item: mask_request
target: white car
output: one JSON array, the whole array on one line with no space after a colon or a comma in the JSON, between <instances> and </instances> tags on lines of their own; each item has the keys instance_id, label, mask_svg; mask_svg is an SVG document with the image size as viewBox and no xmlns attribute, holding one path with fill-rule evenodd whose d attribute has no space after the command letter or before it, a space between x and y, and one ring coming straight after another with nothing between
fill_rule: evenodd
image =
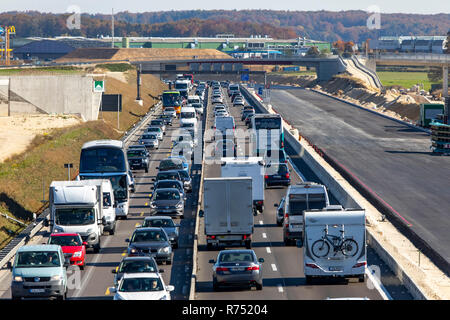
<instances>
[{"instance_id":1,"label":"white car","mask_svg":"<svg viewBox=\"0 0 450 320\"><path fill-rule=\"evenodd\" d=\"M225 117L229 116L228 112L222 109L218 109L220 110L215 111L214 115L216 116L214 117Z\"/></svg>"},{"instance_id":2,"label":"white car","mask_svg":"<svg viewBox=\"0 0 450 320\"><path fill-rule=\"evenodd\" d=\"M163 112L164 115L168 115L172 117L172 118L176 118L177 117L175 108L171 107L166 107Z\"/></svg>"},{"instance_id":3,"label":"white car","mask_svg":"<svg viewBox=\"0 0 450 320\"><path fill-rule=\"evenodd\" d=\"M223 103L223 98L220 96L213 96L212 98L212 102L213 104L216 103Z\"/></svg>"},{"instance_id":4,"label":"white car","mask_svg":"<svg viewBox=\"0 0 450 320\"><path fill-rule=\"evenodd\" d=\"M155 134L157 136L158 140L162 141L163 139L163 131L158 127L148 127L145 132L147 134Z\"/></svg>"},{"instance_id":5,"label":"white car","mask_svg":"<svg viewBox=\"0 0 450 320\"><path fill-rule=\"evenodd\" d=\"M114 296L114 300L171 300L170 292L174 290L174 286L165 286L163 279L159 273L125 273L119 282L117 288L110 288L110 292L115 294Z\"/></svg>"}]
</instances>

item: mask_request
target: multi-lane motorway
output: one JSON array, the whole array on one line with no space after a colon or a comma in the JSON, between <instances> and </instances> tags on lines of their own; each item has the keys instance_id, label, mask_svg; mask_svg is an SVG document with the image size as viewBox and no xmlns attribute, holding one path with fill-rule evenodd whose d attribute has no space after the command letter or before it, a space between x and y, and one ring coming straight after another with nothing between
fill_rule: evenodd
<instances>
[{"instance_id":1,"label":"multi-lane motorway","mask_svg":"<svg viewBox=\"0 0 450 320\"><path fill-rule=\"evenodd\" d=\"M449 180L450 157L434 156L430 151L430 136L424 132L405 125L308 90L295 89L291 90L271 90L271 102L275 109L307 138L348 169L355 176L376 193L396 211L403 223L411 228L446 260L450 262L450 209L450 197L448 192Z\"/></svg>"},{"instance_id":2,"label":"multi-lane motorway","mask_svg":"<svg viewBox=\"0 0 450 320\"><path fill-rule=\"evenodd\" d=\"M281 227L276 226L274 202L278 204L286 188L275 188L265 190L265 212L255 217L255 232L253 236L253 248L259 257L264 257L264 289L260 291L244 289L230 289L217 292L212 291L212 266L207 261L215 258L218 251L207 251L204 234L203 219L199 219L199 234L197 262L198 266L195 299L228 299L232 300L247 299L321 299L341 297L367 297L371 299L382 299L381 293L370 286L370 279L365 283L359 283L355 280L323 282L307 285L304 278L302 263L302 250L293 246L287 247L283 244ZM152 178L156 176L159 161L169 156L172 146L170 136L180 123L175 119L173 126L168 128L167 133L158 150L152 151L149 172L134 171L136 190L131 196L129 217L125 220L118 220L115 236L103 236L102 248L98 254L88 253L85 271L81 271L81 281L78 288L69 290L68 299L112 299L108 289L112 286L114 276L111 272L126 254L127 245L125 239L129 237L137 225L143 222L144 218L150 214L149 203L151 194ZM193 192L189 194L185 210L185 218L177 221L181 223L180 234L180 247L174 250L173 264L159 266L164 270L163 277L166 284L174 285L175 289L171 294L173 299L189 299L195 224L195 215L197 211L201 170L204 169L204 177L220 177L220 169L218 164L207 164L202 168L201 164L193 164L191 173L193 178ZM406 290L370 248L368 248L368 265L376 265L380 267L382 284L388 294L395 299L411 299ZM301 181L300 175L310 181L320 182L311 170L304 164L299 156L293 153L292 148L287 144L286 150L296 168L291 167L291 176L294 183ZM233 107L224 91L229 108L236 121L237 128L245 128L240 118L240 107ZM5 277L0 277L0 288L8 288L11 279L10 275ZM213 118L210 111L202 125L202 129L211 127ZM129 144L135 144L146 125L141 130L137 130L130 139ZM0 291L0 299L10 299L10 290ZM208 139L205 143L206 151L210 143ZM208 99L208 110L211 111L211 105ZM297 174L296 169L301 170L301 175ZM45 237L39 240L45 242Z\"/></svg>"}]
</instances>

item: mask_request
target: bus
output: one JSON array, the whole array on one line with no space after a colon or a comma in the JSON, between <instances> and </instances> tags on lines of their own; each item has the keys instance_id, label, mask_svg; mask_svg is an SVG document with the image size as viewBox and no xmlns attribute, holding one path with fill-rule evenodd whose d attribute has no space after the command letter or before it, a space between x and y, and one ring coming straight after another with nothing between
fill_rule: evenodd
<instances>
[{"instance_id":1,"label":"bus","mask_svg":"<svg viewBox=\"0 0 450 320\"><path fill-rule=\"evenodd\" d=\"M281 115L277 114L257 114L252 117L251 123L252 127L251 136L250 134L253 151L254 156L263 156L266 150L271 150L284 149L284 140L283 123Z\"/></svg>"},{"instance_id":2,"label":"bus","mask_svg":"<svg viewBox=\"0 0 450 320\"><path fill-rule=\"evenodd\" d=\"M175 85L175 90L178 90L183 98L187 99L189 94L189 91L191 87L191 83L190 80L176 80Z\"/></svg>"},{"instance_id":3,"label":"bus","mask_svg":"<svg viewBox=\"0 0 450 320\"><path fill-rule=\"evenodd\" d=\"M179 91L164 91L162 97L163 106L163 110L167 107L173 107L178 115L179 113L180 115L182 103L182 99L181 95Z\"/></svg>"},{"instance_id":4,"label":"bus","mask_svg":"<svg viewBox=\"0 0 450 320\"><path fill-rule=\"evenodd\" d=\"M126 218L128 214L130 195L129 195L132 183L129 166L123 141L113 140L96 140L94 141L86 142L82 147L80 158L79 175L78 180L103 179L109 179L112 185L115 201L116 216Z\"/></svg>"}]
</instances>

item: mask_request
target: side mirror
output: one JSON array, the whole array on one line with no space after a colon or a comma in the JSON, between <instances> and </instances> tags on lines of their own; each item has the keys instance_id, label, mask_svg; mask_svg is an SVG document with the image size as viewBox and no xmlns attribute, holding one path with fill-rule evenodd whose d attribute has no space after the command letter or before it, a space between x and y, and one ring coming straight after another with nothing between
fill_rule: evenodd
<instances>
[{"instance_id":1,"label":"side mirror","mask_svg":"<svg viewBox=\"0 0 450 320\"><path fill-rule=\"evenodd\" d=\"M155 168L159 170L159 167L157 167Z\"/></svg>"},{"instance_id":2,"label":"side mirror","mask_svg":"<svg viewBox=\"0 0 450 320\"><path fill-rule=\"evenodd\" d=\"M81 245L87 246L89 244L85 241L81 243L83 244Z\"/></svg>"},{"instance_id":3,"label":"side mirror","mask_svg":"<svg viewBox=\"0 0 450 320\"><path fill-rule=\"evenodd\" d=\"M106 217L102 217L102 225L105 226L107 225Z\"/></svg>"},{"instance_id":4,"label":"side mirror","mask_svg":"<svg viewBox=\"0 0 450 320\"><path fill-rule=\"evenodd\" d=\"M279 204L276 203L275 202L274 207L279 207Z\"/></svg>"},{"instance_id":5,"label":"side mirror","mask_svg":"<svg viewBox=\"0 0 450 320\"><path fill-rule=\"evenodd\" d=\"M125 242L128 243L130 242L130 239L126 238L128 239L125 239Z\"/></svg>"},{"instance_id":6,"label":"side mirror","mask_svg":"<svg viewBox=\"0 0 450 320\"><path fill-rule=\"evenodd\" d=\"M112 269L111 272L111 273L116 274L116 272L117 274L116 269Z\"/></svg>"},{"instance_id":7,"label":"side mirror","mask_svg":"<svg viewBox=\"0 0 450 320\"><path fill-rule=\"evenodd\" d=\"M66 268L70 266L70 258L65 258L64 264L64 268L65 266Z\"/></svg>"},{"instance_id":8,"label":"side mirror","mask_svg":"<svg viewBox=\"0 0 450 320\"><path fill-rule=\"evenodd\" d=\"M210 259L209 262L209 263L214 264L215 262L215 260L214 259Z\"/></svg>"},{"instance_id":9,"label":"side mirror","mask_svg":"<svg viewBox=\"0 0 450 320\"><path fill-rule=\"evenodd\" d=\"M260 258L259 257L258 262L263 263L264 263L264 258Z\"/></svg>"},{"instance_id":10,"label":"side mirror","mask_svg":"<svg viewBox=\"0 0 450 320\"><path fill-rule=\"evenodd\" d=\"M201 210L199 212L199 217L204 217L204 212L205 211Z\"/></svg>"},{"instance_id":11,"label":"side mirror","mask_svg":"<svg viewBox=\"0 0 450 320\"><path fill-rule=\"evenodd\" d=\"M174 286L170 285L168 285L167 287L166 285L166 290L170 292L175 290Z\"/></svg>"},{"instance_id":12,"label":"side mirror","mask_svg":"<svg viewBox=\"0 0 450 320\"><path fill-rule=\"evenodd\" d=\"M187 197L184 197L184 201L188 200L187 199Z\"/></svg>"},{"instance_id":13,"label":"side mirror","mask_svg":"<svg viewBox=\"0 0 450 320\"><path fill-rule=\"evenodd\" d=\"M159 273L164 273L164 269L159 269Z\"/></svg>"},{"instance_id":14,"label":"side mirror","mask_svg":"<svg viewBox=\"0 0 450 320\"><path fill-rule=\"evenodd\" d=\"M303 240L299 239L296 241L296 245L298 248L302 248L303 246Z\"/></svg>"}]
</instances>

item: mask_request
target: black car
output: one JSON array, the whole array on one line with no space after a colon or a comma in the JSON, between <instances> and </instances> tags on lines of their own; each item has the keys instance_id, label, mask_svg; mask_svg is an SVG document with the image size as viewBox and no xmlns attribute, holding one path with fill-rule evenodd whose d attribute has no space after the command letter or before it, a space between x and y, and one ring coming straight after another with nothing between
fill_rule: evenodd
<instances>
[{"instance_id":1,"label":"black car","mask_svg":"<svg viewBox=\"0 0 450 320\"><path fill-rule=\"evenodd\" d=\"M143 148L129 148L127 151L127 156L129 165L132 170L137 169L144 169L146 173L148 173L149 165L149 159L150 155L146 148L142 147Z\"/></svg>"},{"instance_id":2,"label":"black car","mask_svg":"<svg viewBox=\"0 0 450 320\"><path fill-rule=\"evenodd\" d=\"M246 117L250 114L255 114L255 110L253 109L247 108L249 109L244 109L242 113L241 120L244 121Z\"/></svg>"},{"instance_id":3,"label":"black car","mask_svg":"<svg viewBox=\"0 0 450 320\"><path fill-rule=\"evenodd\" d=\"M287 159L287 155L284 149L277 149L271 150L273 149L270 149L266 150L263 157L266 164L273 163L283 163L287 164L288 160Z\"/></svg>"},{"instance_id":4,"label":"black car","mask_svg":"<svg viewBox=\"0 0 450 320\"><path fill-rule=\"evenodd\" d=\"M248 113L244 120L245 125L249 128L251 128L252 124L252 119L255 114L256 113Z\"/></svg>"},{"instance_id":5,"label":"black car","mask_svg":"<svg viewBox=\"0 0 450 320\"><path fill-rule=\"evenodd\" d=\"M175 180L182 181L181 178L181 177L178 171L161 171L160 173L159 171L155 179L151 179L156 182L160 180Z\"/></svg>"},{"instance_id":6,"label":"black car","mask_svg":"<svg viewBox=\"0 0 450 320\"><path fill-rule=\"evenodd\" d=\"M265 166L265 174L264 178L265 184L265 188L268 188L270 186L289 186L291 181L289 171L287 164L283 163L270 163Z\"/></svg>"},{"instance_id":7,"label":"black car","mask_svg":"<svg viewBox=\"0 0 450 320\"><path fill-rule=\"evenodd\" d=\"M161 228L148 227L144 228L136 228L130 239L125 240L128 244L127 252L129 257L140 256L149 256L154 258L158 262L166 262L169 266L172 262L172 247L166 232Z\"/></svg>"}]
</instances>

